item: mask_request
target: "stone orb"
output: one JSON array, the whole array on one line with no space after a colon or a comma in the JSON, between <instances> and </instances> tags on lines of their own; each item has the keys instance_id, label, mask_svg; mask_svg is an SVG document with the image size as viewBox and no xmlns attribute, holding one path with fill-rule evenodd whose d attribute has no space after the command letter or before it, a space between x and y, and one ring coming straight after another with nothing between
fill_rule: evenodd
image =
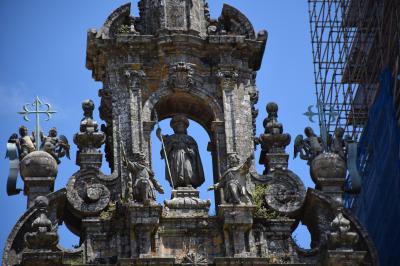
<instances>
[{"instance_id":1,"label":"stone orb","mask_svg":"<svg viewBox=\"0 0 400 266\"><path fill-rule=\"evenodd\" d=\"M23 159L20 163L20 170L22 178L29 177L57 177L58 167L56 160L48 153L43 151L35 151L30 153L26 156Z\"/></svg>"},{"instance_id":2,"label":"stone orb","mask_svg":"<svg viewBox=\"0 0 400 266\"><path fill-rule=\"evenodd\" d=\"M318 183L318 179L344 179L346 176L347 167L346 169L346 162L338 155L334 153L322 153L313 160L311 164L311 174L314 182Z\"/></svg>"}]
</instances>

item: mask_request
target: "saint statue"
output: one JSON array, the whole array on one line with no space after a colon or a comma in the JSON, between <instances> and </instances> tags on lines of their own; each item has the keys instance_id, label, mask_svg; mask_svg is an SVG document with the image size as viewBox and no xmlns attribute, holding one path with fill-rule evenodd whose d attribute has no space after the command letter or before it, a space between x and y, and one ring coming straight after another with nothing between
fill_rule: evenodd
<instances>
[{"instance_id":1,"label":"saint statue","mask_svg":"<svg viewBox=\"0 0 400 266\"><path fill-rule=\"evenodd\" d=\"M179 187L191 187L196 188L202 185L205 182L203 169L197 143L192 137L187 134L187 129L189 125L189 120L183 115L175 115L169 124L174 131L174 135L161 135L161 130L159 127L156 132L158 138L164 143L165 151L161 151L161 158L166 160L166 177L172 187L175 189Z\"/></svg>"},{"instance_id":2,"label":"saint statue","mask_svg":"<svg viewBox=\"0 0 400 266\"><path fill-rule=\"evenodd\" d=\"M128 185L128 198L136 201L145 205L154 204L156 199L154 190L156 190L163 195L164 191L160 184L158 183L152 170L148 167L145 155L141 153L135 155L134 161L130 161L123 153L122 160L124 165L126 166L130 176L130 181Z\"/></svg>"}]
</instances>

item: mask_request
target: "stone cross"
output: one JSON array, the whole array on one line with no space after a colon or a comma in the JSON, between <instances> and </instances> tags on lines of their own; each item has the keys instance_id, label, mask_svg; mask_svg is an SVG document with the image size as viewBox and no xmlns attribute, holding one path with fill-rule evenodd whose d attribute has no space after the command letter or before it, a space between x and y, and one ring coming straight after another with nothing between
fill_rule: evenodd
<instances>
[{"instance_id":1,"label":"stone cross","mask_svg":"<svg viewBox=\"0 0 400 266\"><path fill-rule=\"evenodd\" d=\"M34 114L36 118L35 134L36 150L40 150L41 143L40 134L40 115L43 114L47 115L47 117L46 121L48 121L56 111L54 111L49 103L44 103L40 100L38 96L37 95L33 103L28 103L23 106L23 111L17 112L22 115L25 121L30 121L28 117L29 115ZM30 107L34 108L33 111ZM45 109L41 108L45 106Z\"/></svg>"}]
</instances>

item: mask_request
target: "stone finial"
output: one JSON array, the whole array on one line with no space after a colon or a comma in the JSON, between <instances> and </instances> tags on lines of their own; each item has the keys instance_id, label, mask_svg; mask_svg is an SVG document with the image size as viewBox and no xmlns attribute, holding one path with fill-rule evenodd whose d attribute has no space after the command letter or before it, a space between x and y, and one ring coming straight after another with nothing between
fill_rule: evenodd
<instances>
[{"instance_id":1,"label":"stone finial","mask_svg":"<svg viewBox=\"0 0 400 266\"><path fill-rule=\"evenodd\" d=\"M105 133L98 131L98 124L93 118L94 104L92 100L86 100L82 103L82 107L84 116L80 123L80 132L76 133L73 138L74 142L78 147L76 163L82 167L86 167L90 166L95 167L101 167L101 162L102 156L100 151L98 150L102 145L105 141Z\"/></svg>"},{"instance_id":2,"label":"stone finial","mask_svg":"<svg viewBox=\"0 0 400 266\"><path fill-rule=\"evenodd\" d=\"M262 151L260 156L259 163L265 165L265 169L264 174L274 170L278 168L282 169L286 169L288 165L288 154L285 153L285 149L287 145L289 145L291 138L289 134L283 133L283 128L282 124L278 122L278 105L273 102L267 104L266 111L267 109L268 117L263 121L264 130L265 128L264 134L261 134L257 141L261 144Z\"/></svg>"},{"instance_id":3,"label":"stone finial","mask_svg":"<svg viewBox=\"0 0 400 266\"><path fill-rule=\"evenodd\" d=\"M36 219L32 223L31 228L32 226L33 231L25 234L25 243L29 249L42 250L55 250L58 243L58 237L57 232L54 232L52 222L48 219L47 214L47 209L49 202L47 198L43 196L40 196L35 199L35 206L38 210L38 214Z\"/></svg>"},{"instance_id":4,"label":"stone finial","mask_svg":"<svg viewBox=\"0 0 400 266\"><path fill-rule=\"evenodd\" d=\"M328 248L331 250L353 250L354 245L356 245L358 241L359 237L357 233L350 231L350 221L345 218L341 210L339 210L336 216L331 223L331 231L328 235Z\"/></svg>"}]
</instances>

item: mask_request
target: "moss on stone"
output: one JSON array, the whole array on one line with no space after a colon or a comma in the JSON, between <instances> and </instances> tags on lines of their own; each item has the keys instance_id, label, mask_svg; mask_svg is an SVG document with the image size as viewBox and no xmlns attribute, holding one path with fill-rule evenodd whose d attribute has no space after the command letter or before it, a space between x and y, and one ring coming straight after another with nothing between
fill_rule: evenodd
<instances>
[{"instance_id":1,"label":"moss on stone","mask_svg":"<svg viewBox=\"0 0 400 266\"><path fill-rule=\"evenodd\" d=\"M277 212L275 211L270 209L266 204L265 199L266 192L268 188L268 185L264 184L260 184L262 185L256 185L254 190L253 197L254 205L256 206L255 210L254 215L257 218L261 218L274 219L279 218L282 216Z\"/></svg>"}]
</instances>

